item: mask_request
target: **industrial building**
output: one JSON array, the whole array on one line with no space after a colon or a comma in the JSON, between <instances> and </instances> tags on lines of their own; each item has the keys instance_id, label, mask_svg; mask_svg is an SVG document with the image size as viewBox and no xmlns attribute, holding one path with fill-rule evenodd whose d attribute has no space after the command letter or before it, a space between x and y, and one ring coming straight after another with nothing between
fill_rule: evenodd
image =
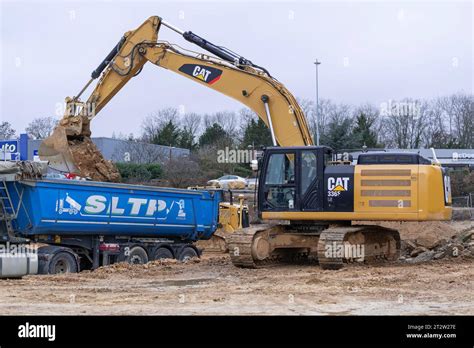
<instances>
[{"instance_id":1,"label":"industrial building","mask_svg":"<svg viewBox=\"0 0 474 348\"><path fill-rule=\"evenodd\" d=\"M190 151L187 149L165 146L141 142L124 140L104 137L96 137L91 139L106 159L116 162L149 163L164 163L171 159L189 156ZM19 139L0 140L0 159L10 159L33 160L37 158L38 150L42 140L28 139L27 134L21 134Z\"/></svg>"}]
</instances>

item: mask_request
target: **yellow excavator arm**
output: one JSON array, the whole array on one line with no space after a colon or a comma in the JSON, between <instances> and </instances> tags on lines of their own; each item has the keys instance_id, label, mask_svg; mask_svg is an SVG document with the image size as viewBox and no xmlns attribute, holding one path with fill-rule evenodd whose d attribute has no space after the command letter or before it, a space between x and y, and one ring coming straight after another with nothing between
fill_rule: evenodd
<instances>
[{"instance_id":1,"label":"yellow excavator arm","mask_svg":"<svg viewBox=\"0 0 474 348\"><path fill-rule=\"evenodd\" d=\"M270 129L274 145L287 146L313 145L313 141L304 114L293 95L265 69L227 49L213 44L191 32L185 32L169 24L157 16L152 16L135 30L127 32L119 42L92 74L90 80L76 97L66 99L66 113L51 137L44 140L39 149L39 154L42 159L49 160L52 167L62 171L73 172L99 180L115 180L107 176L108 171L112 170L103 158L86 161L84 157L92 158L100 155L90 140L90 122L128 81L140 72L145 63L149 62L181 75L239 101L255 112ZM182 35L185 39L210 52L212 55L188 51L164 41L158 41L158 32L162 25L166 26ZM100 79L86 103L80 100L80 96L96 78Z\"/></svg>"}]
</instances>

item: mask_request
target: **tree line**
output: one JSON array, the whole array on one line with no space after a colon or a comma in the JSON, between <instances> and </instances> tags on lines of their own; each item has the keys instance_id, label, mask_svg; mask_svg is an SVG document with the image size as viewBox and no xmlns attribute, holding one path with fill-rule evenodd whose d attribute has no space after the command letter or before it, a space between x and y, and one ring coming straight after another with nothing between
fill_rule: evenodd
<instances>
[{"instance_id":1,"label":"tree line","mask_svg":"<svg viewBox=\"0 0 474 348\"><path fill-rule=\"evenodd\" d=\"M474 96L470 94L458 93L428 100L415 99L389 100L377 106L369 103L356 106L325 99L320 100L318 108L319 117L320 143L338 150L347 149L359 149L365 146L369 148L394 148L409 149L434 147L439 148L474 148ZM258 147L271 145L270 132L263 122L249 109L242 109L236 112L225 111L201 115L196 113L182 114L175 108L167 108L152 113L143 121L141 134L137 137L132 134L125 138L162 145L187 148L193 151L214 145L243 147L254 146ZM306 116L311 133L316 137L316 110L314 101L306 99L297 99Z\"/></svg>"},{"instance_id":2,"label":"tree line","mask_svg":"<svg viewBox=\"0 0 474 348\"><path fill-rule=\"evenodd\" d=\"M344 103L337 103L329 99L321 99L318 106L320 137L322 144L338 149L356 149L365 146L372 148L382 147L407 149L424 147L447 148L474 148L474 94L458 93L451 95L426 100L406 98L401 100L389 100L378 105L368 103L360 105L352 105ZM182 113L176 108L165 108L149 114L142 123L140 134L118 135L112 137L194 150L216 144L243 147L272 145L269 131L263 122L249 109L242 109L238 111L222 111L210 114ZM29 123L25 130L33 139L43 139L51 134L58 121L55 117L39 117ZM306 116L311 132L315 139L317 117L314 100L297 99ZM17 132L13 129L10 122L0 122L0 139L14 138Z\"/></svg>"},{"instance_id":3,"label":"tree line","mask_svg":"<svg viewBox=\"0 0 474 348\"><path fill-rule=\"evenodd\" d=\"M203 185L207 179L231 173L248 177L251 173L248 163L235 163L218 161L217 151L227 148L252 150L272 145L270 132L267 126L251 110L244 108L237 111L223 111L207 114L183 113L177 108L164 108L148 115L142 122L140 134L113 134L113 138L128 140L118 152L131 154L132 164L121 166L125 179L131 181L141 181L137 178L167 179L172 186L185 186L198 183ZM320 99L317 118L314 100L297 99L305 115L312 134L316 140L316 124L318 119L320 132L320 143L338 150L346 150L366 148L397 148L406 149L427 147L444 148L474 148L474 98L472 94L459 93L426 100L417 99L389 100L379 105L372 104L352 105L344 103L338 103L328 99ZM42 139L50 135L58 120L52 117L36 118L25 129L31 138ZM171 159L168 152L158 152L144 145L148 143L189 149L191 154L187 159ZM0 127L0 138L6 139L16 137L16 132L8 122L1 122ZM133 166L133 162L137 164L158 163L164 164L163 169ZM201 178L203 182L198 182L196 178Z\"/></svg>"},{"instance_id":4,"label":"tree line","mask_svg":"<svg viewBox=\"0 0 474 348\"><path fill-rule=\"evenodd\" d=\"M445 148L474 148L474 95L458 93L450 96L436 98L429 100L405 99L397 101L390 100L377 106L369 103L356 106L323 99L319 102L319 117L320 143L338 150L354 150L364 148L400 148L405 149L426 147ZM140 136L128 135L114 135L118 138L132 140L132 144L147 143L186 148L192 152L189 161L178 161L166 163L164 177L172 181L179 180L175 185L180 186L187 182L196 182L196 178L209 178L231 173L244 176L252 175L248 163L219 162L217 152L225 148L254 149L272 145L270 132L267 126L250 110L245 108L235 112L223 111L210 114L181 113L175 108L166 108L154 112L143 120ZM297 100L306 116L311 133L316 137L316 117L315 102L305 99ZM146 153L145 149L137 151L135 145L135 152Z\"/></svg>"}]
</instances>

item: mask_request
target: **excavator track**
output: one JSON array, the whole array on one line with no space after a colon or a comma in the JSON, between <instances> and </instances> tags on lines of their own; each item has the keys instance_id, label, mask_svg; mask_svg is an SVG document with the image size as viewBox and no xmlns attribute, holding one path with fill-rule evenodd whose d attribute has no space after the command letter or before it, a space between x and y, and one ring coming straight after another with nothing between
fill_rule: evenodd
<instances>
[{"instance_id":1,"label":"excavator track","mask_svg":"<svg viewBox=\"0 0 474 348\"><path fill-rule=\"evenodd\" d=\"M397 260L400 254L400 237L398 231L380 226L372 225L359 225L361 226L336 227L328 228L321 233L318 244L318 260L321 268L325 269L336 270L343 267L344 261L349 262L357 261L367 263L373 263L387 260L392 261Z\"/></svg>"},{"instance_id":2,"label":"excavator track","mask_svg":"<svg viewBox=\"0 0 474 348\"><path fill-rule=\"evenodd\" d=\"M326 230L321 233L318 243L318 261L321 268L326 269L330 269L334 270L339 269L343 267L343 256L337 256L338 253L328 252L328 248L331 250L336 250L336 252L338 248L344 247L344 238L347 232L348 232L348 228L335 228L331 228Z\"/></svg>"},{"instance_id":3,"label":"excavator track","mask_svg":"<svg viewBox=\"0 0 474 348\"><path fill-rule=\"evenodd\" d=\"M237 267L248 268L257 268L268 267L277 264L279 259L278 255L273 255L269 254L268 257L263 257L265 254L264 248L266 243L270 236L270 231L277 226L275 226L262 224L242 229L233 233L226 240L232 263Z\"/></svg>"},{"instance_id":4,"label":"excavator track","mask_svg":"<svg viewBox=\"0 0 474 348\"><path fill-rule=\"evenodd\" d=\"M342 268L345 262L359 262L370 263L388 260L392 261L398 259L400 252L400 237L396 230L374 225L346 226L331 226L317 234L286 232L284 226L272 225L256 225L234 232L227 240L231 260L235 266L247 268L256 268L267 267L285 261L298 259L300 255L307 256L316 254L320 267L324 269L335 270Z\"/></svg>"}]
</instances>

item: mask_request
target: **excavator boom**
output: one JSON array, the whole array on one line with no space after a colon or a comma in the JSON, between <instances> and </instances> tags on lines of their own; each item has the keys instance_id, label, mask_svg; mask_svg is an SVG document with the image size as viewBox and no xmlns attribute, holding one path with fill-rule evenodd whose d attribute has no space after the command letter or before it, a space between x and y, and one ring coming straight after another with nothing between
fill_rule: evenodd
<instances>
[{"instance_id":1,"label":"excavator boom","mask_svg":"<svg viewBox=\"0 0 474 348\"><path fill-rule=\"evenodd\" d=\"M303 112L292 94L264 68L254 64L249 60L225 48L218 46L191 32L185 32L164 21L159 16L152 16L136 29L125 34L107 56L92 73L89 81L76 97L66 99L66 111L58 126L50 137L44 140L39 149L41 159L50 161L50 166L60 171L76 173L99 181L115 181L119 178L118 173L112 164L104 159L91 140L90 122L122 88L129 80L140 72L145 63L149 62L181 75L239 101L254 111L270 129L274 145L287 146L301 146L314 144ZM161 24L180 34L188 41L195 44L213 54L213 56L184 50L165 41L158 41L158 34ZM86 102L81 102L80 97L89 85L98 78L97 84Z\"/></svg>"}]
</instances>

